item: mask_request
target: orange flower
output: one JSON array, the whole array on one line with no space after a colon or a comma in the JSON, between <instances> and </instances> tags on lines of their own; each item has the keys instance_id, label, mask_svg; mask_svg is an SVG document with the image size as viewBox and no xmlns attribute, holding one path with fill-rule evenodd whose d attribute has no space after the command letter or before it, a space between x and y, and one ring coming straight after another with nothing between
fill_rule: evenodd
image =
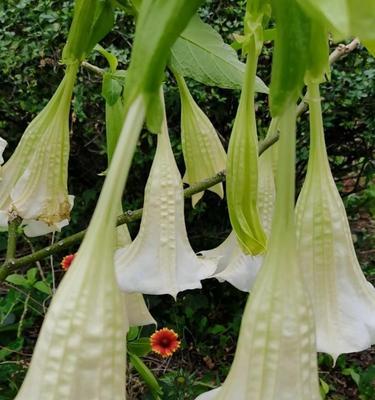
<instances>
[{"instance_id":1,"label":"orange flower","mask_svg":"<svg viewBox=\"0 0 375 400\"><path fill-rule=\"evenodd\" d=\"M60 264L63 270L66 272L72 263L75 257L75 254L68 254L70 255L66 255L62 260Z\"/></svg>"},{"instance_id":2,"label":"orange flower","mask_svg":"<svg viewBox=\"0 0 375 400\"><path fill-rule=\"evenodd\" d=\"M168 357L172 355L180 346L180 340L178 340L178 335L171 329L165 328L156 331L151 335L150 340L152 351L164 357Z\"/></svg>"}]
</instances>

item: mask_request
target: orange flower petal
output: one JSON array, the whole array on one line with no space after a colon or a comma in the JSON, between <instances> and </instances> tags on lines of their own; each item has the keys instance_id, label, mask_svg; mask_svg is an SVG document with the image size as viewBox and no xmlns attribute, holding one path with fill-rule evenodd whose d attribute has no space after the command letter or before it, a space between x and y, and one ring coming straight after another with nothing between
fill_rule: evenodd
<instances>
[{"instance_id":1,"label":"orange flower petal","mask_svg":"<svg viewBox=\"0 0 375 400\"><path fill-rule=\"evenodd\" d=\"M75 254L70 254L66 256L65 256L62 260L60 264L63 270L66 272L72 263L75 257Z\"/></svg>"}]
</instances>

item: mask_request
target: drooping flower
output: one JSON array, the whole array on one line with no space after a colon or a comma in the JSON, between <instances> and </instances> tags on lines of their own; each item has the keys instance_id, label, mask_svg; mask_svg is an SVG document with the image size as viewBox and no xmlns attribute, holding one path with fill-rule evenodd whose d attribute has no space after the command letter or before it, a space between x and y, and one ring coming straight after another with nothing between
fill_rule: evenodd
<instances>
[{"instance_id":1,"label":"drooping flower","mask_svg":"<svg viewBox=\"0 0 375 400\"><path fill-rule=\"evenodd\" d=\"M2 166L2 178L0 182L0 210L5 214L11 213L29 221L33 220L46 224L52 231L59 228L59 224L69 219L71 206L67 190L67 172L69 152L69 114L71 97L78 67L77 63L68 66L63 79L50 101L30 124L24 133L16 149L8 161Z\"/></svg>"},{"instance_id":2,"label":"drooping flower","mask_svg":"<svg viewBox=\"0 0 375 400\"><path fill-rule=\"evenodd\" d=\"M296 209L298 249L308 291L312 298L317 323L317 346L319 351L329 353L335 359L342 353L361 351L375 343L375 289L365 278L357 259L344 206L331 173L325 146L323 125L321 111L319 88L317 84L308 85L310 117L310 152L306 178L299 196Z\"/></svg>"},{"instance_id":3,"label":"drooping flower","mask_svg":"<svg viewBox=\"0 0 375 400\"><path fill-rule=\"evenodd\" d=\"M131 292L138 292L146 294L170 294L175 297L179 291L201 287L201 280L209 277L214 271L215 267L212 262L200 260L194 253L189 243L184 220L184 199L181 178L175 161L168 134L165 118L158 138L157 149L145 190L143 214L139 233L131 244L116 251L115 260L118 282L123 291Z\"/></svg>"},{"instance_id":4,"label":"drooping flower","mask_svg":"<svg viewBox=\"0 0 375 400\"><path fill-rule=\"evenodd\" d=\"M263 256L256 256L246 255L242 250L239 244L234 231L232 231L225 241L216 248L212 250L202 251L200 253L204 259L212 260L217 266L216 270L212 277L217 279L221 282L226 281L238 289L246 292L250 291L255 281L256 276L259 270L263 260Z\"/></svg>"},{"instance_id":5,"label":"drooping flower","mask_svg":"<svg viewBox=\"0 0 375 400\"><path fill-rule=\"evenodd\" d=\"M75 254L69 254L65 256L64 256L60 264L63 270L66 271L69 269L75 257Z\"/></svg>"},{"instance_id":6,"label":"drooping flower","mask_svg":"<svg viewBox=\"0 0 375 400\"><path fill-rule=\"evenodd\" d=\"M157 325L155 320L149 311L144 299L143 295L140 293L123 293L126 309L126 314L129 322L129 326L140 326L152 324ZM131 238L126 223L117 227L117 240L116 249L129 245L131 242ZM117 214L123 214L122 206L120 204L117 209L121 211Z\"/></svg>"},{"instance_id":7,"label":"drooping flower","mask_svg":"<svg viewBox=\"0 0 375 400\"><path fill-rule=\"evenodd\" d=\"M258 143L254 102L256 69L258 56L256 40L252 38L248 40L250 49L246 64L245 76L239 104L230 139L228 153L227 178L226 182L228 209L232 226L236 234L243 251L248 254L255 255L263 253L266 248L266 236L260 219L257 201L258 189Z\"/></svg>"},{"instance_id":8,"label":"drooping flower","mask_svg":"<svg viewBox=\"0 0 375 400\"><path fill-rule=\"evenodd\" d=\"M158 354L164 358L172 356L172 354L178 350L180 346L180 341L177 334L171 329L167 328L163 328L158 330L151 335L150 340L151 347L152 351Z\"/></svg>"},{"instance_id":9,"label":"drooping flower","mask_svg":"<svg viewBox=\"0 0 375 400\"><path fill-rule=\"evenodd\" d=\"M234 360L227 378L221 387L198 396L198 400L287 400L291 399L320 400L315 342L315 331L312 307L305 289L301 271L298 264L295 239L294 216L295 107L291 106L281 118L280 125L281 136L279 145L280 155L277 174L277 191L275 211L268 250L243 315L238 343Z\"/></svg>"},{"instance_id":10,"label":"drooping flower","mask_svg":"<svg viewBox=\"0 0 375 400\"><path fill-rule=\"evenodd\" d=\"M225 169L227 159L225 151L215 129L209 119L199 107L191 95L183 77L175 73L175 76L179 87L181 102L181 133L182 147L186 170L183 181L191 185L213 176ZM218 183L208 189L223 198L224 194L222 183ZM192 196L192 204L193 208L203 196L204 192L200 192Z\"/></svg>"},{"instance_id":11,"label":"drooping flower","mask_svg":"<svg viewBox=\"0 0 375 400\"><path fill-rule=\"evenodd\" d=\"M51 303L40 332L29 369L16 399L21 400L70 400L74 399L87 400L97 399L104 400L125 400L126 333L129 324L123 295L117 286L113 262L113 255L116 245L115 223L117 208L113 206L113 199L120 200L130 162L128 137L141 131L145 113L144 104L140 96L128 111L118 147L108 172L97 206L82 244L71 266L64 276ZM124 160L129 164L124 171Z\"/></svg>"},{"instance_id":12,"label":"drooping flower","mask_svg":"<svg viewBox=\"0 0 375 400\"><path fill-rule=\"evenodd\" d=\"M233 230L225 241L216 248L211 250L199 252L204 257L212 260L216 263L217 268L213 277L221 281L226 281L230 283L238 289L244 291L249 291L253 286L255 279L263 260L263 256L253 256L245 254L237 240L235 232ZM270 235L276 193L273 166L276 156L273 146L262 153L259 159L258 201L260 217L266 234ZM266 138L268 138L276 132L277 126L277 119L272 119Z\"/></svg>"}]
</instances>

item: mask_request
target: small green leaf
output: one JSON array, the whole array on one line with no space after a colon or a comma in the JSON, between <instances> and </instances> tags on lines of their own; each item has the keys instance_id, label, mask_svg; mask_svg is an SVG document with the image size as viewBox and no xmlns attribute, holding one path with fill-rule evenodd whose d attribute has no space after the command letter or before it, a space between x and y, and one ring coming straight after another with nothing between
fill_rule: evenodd
<instances>
[{"instance_id":1,"label":"small green leaf","mask_svg":"<svg viewBox=\"0 0 375 400\"><path fill-rule=\"evenodd\" d=\"M0 361L4 360L7 356L14 352L20 351L22 349L24 340L23 338L18 338L13 342L12 342L5 347L1 348L0 351Z\"/></svg>"},{"instance_id":2,"label":"small green leaf","mask_svg":"<svg viewBox=\"0 0 375 400\"><path fill-rule=\"evenodd\" d=\"M128 352L129 356L129 359L131 363L140 375L146 384L150 389L151 390L154 397L154 398L158 398L158 396L162 395L162 390L157 381L155 377L151 371L143 362L139 357L132 353Z\"/></svg>"},{"instance_id":3,"label":"small green leaf","mask_svg":"<svg viewBox=\"0 0 375 400\"><path fill-rule=\"evenodd\" d=\"M21 286L26 288L30 288L30 286L31 286L26 278L19 274L12 274L7 277L6 280L7 281L17 286Z\"/></svg>"},{"instance_id":4,"label":"small green leaf","mask_svg":"<svg viewBox=\"0 0 375 400\"><path fill-rule=\"evenodd\" d=\"M36 282L36 276L38 271L37 268L32 268L28 270L26 274L27 280L31 286L32 285Z\"/></svg>"},{"instance_id":5,"label":"small green leaf","mask_svg":"<svg viewBox=\"0 0 375 400\"><path fill-rule=\"evenodd\" d=\"M136 339L139 333L139 328L137 327L130 327L127 336L127 340L128 342L132 341Z\"/></svg>"},{"instance_id":6,"label":"small green leaf","mask_svg":"<svg viewBox=\"0 0 375 400\"><path fill-rule=\"evenodd\" d=\"M106 73L103 75L102 90L102 95L110 106L114 105L119 98L120 98L121 94L123 88L120 82L116 79L114 79L111 73Z\"/></svg>"},{"instance_id":7,"label":"small green leaf","mask_svg":"<svg viewBox=\"0 0 375 400\"><path fill-rule=\"evenodd\" d=\"M350 376L356 384L358 386L359 386L360 380L360 375L352 368L347 368L343 370L342 369L342 374L346 376Z\"/></svg>"},{"instance_id":8,"label":"small green leaf","mask_svg":"<svg viewBox=\"0 0 375 400\"><path fill-rule=\"evenodd\" d=\"M39 281L35 283L33 287L43 293L48 294L46 295L51 295L52 293L51 288L43 281Z\"/></svg>"},{"instance_id":9,"label":"small green leaf","mask_svg":"<svg viewBox=\"0 0 375 400\"><path fill-rule=\"evenodd\" d=\"M329 385L322 379L320 377L320 390L322 398L323 399L325 399L327 394L329 393L330 389Z\"/></svg>"},{"instance_id":10,"label":"small green leaf","mask_svg":"<svg viewBox=\"0 0 375 400\"><path fill-rule=\"evenodd\" d=\"M128 351L135 355L139 357L142 357L148 354L151 350L150 339L147 337L143 337L128 343Z\"/></svg>"}]
</instances>

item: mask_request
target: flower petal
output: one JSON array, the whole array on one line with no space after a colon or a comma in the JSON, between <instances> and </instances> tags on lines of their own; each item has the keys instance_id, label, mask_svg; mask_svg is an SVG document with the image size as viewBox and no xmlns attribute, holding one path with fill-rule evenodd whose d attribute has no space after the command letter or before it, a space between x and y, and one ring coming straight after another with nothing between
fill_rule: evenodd
<instances>
[{"instance_id":1,"label":"flower petal","mask_svg":"<svg viewBox=\"0 0 375 400\"><path fill-rule=\"evenodd\" d=\"M118 282L122 290L129 292L139 292L147 294L164 294L168 293L175 297L179 291L201 287L200 280L207 278L214 272L215 266L212 262L200 260L194 253L189 244L184 221L184 202L182 182L173 154L168 135L166 121L164 121L162 131L158 136L158 145L148 181L146 185L143 215L140 230L133 243L126 247L117 250L115 260Z\"/></svg>"},{"instance_id":2,"label":"flower petal","mask_svg":"<svg viewBox=\"0 0 375 400\"><path fill-rule=\"evenodd\" d=\"M226 168L226 163L227 157L223 146L219 138L215 129L209 119L199 107L191 95L183 77L175 73L180 93L181 103L181 131L182 147L186 168L186 172L183 181L191 185L213 176ZM222 182L208 189L223 199L224 193ZM192 195L193 208L203 195L203 192Z\"/></svg>"},{"instance_id":3,"label":"flower petal","mask_svg":"<svg viewBox=\"0 0 375 400\"><path fill-rule=\"evenodd\" d=\"M256 276L261 266L263 260L263 256L255 256L245 255L240 247L235 234L233 230L231 233L223 243L215 249L200 252L205 259L210 259L218 265L214 275L211 277L218 279L220 282L227 281L238 289L246 292L250 291L255 281Z\"/></svg>"},{"instance_id":4,"label":"flower petal","mask_svg":"<svg viewBox=\"0 0 375 400\"><path fill-rule=\"evenodd\" d=\"M4 160L2 155L7 145L7 141L0 137L0 165L4 163Z\"/></svg>"}]
</instances>

